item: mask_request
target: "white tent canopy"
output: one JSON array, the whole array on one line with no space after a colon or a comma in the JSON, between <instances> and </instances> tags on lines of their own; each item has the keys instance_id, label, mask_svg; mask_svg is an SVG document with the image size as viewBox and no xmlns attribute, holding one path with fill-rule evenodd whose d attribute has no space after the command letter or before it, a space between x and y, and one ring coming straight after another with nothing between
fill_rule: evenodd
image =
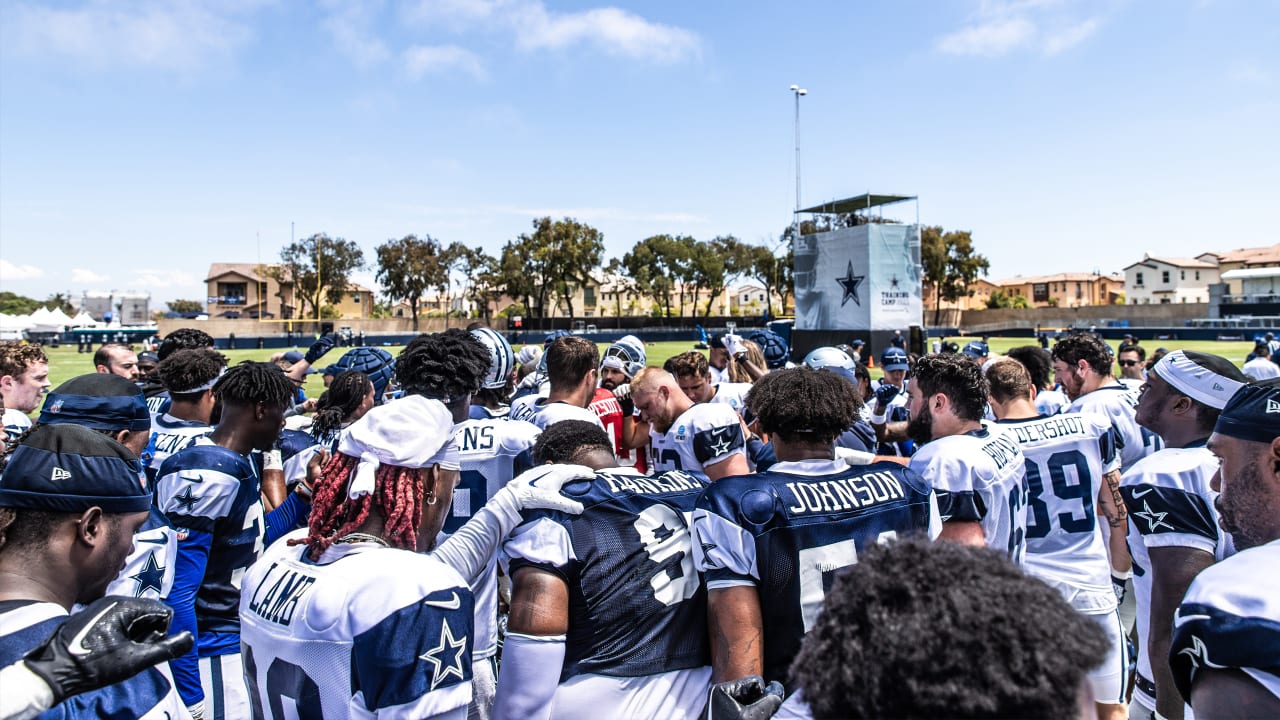
<instances>
[{"instance_id":1,"label":"white tent canopy","mask_svg":"<svg viewBox=\"0 0 1280 720\"><path fill-rule=\"evenodd\" d=\"M35 325L31 320L29 316L21 315L7 315L0 312L0 332L19 332L27 330Z\"/></svg>"},{"instance_id":2,"label":"white tent canopy","mask_svg":"<svg viewBox=\"0 0 1280 720\"><path fill-rule=\"evenodd\" d=\"M74 318L70 320L68 324L74 327L97 327L102 324L95 320L82 309Z\"/></svg>"},{"instance_id":3,"label":"white tent canopy","mask_svg":"<svg viewBox=\"0 0 1280 720\"><path fill-rule=\"evenodd\" d=\"M50 321L64 326L73 324L73 319L69 316L60 308L56 308L50 312Z\"/></svg>"}]
</instances>

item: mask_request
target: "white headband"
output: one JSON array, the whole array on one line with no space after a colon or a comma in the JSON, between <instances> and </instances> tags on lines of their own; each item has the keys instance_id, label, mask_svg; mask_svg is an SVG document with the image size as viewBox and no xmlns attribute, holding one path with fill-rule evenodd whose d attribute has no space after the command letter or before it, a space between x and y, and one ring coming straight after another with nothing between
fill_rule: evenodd
<instances>
[{"instance_id":1,"label":"white headband","mask_svg":"<svg viewBox=\"0 0 1280 720\"><path fill-rule=\"evenodd\" d=\"M1224 377L1197 363L1181 350L1176 350L1166 355L1154 366L1153 371L1170 385L1183 394L1203 404L1219 410L1223 408L1231 397L1244 383Z\"/></svg>"},{"instance_id":2,"label":"white headband","mask_svg":"<svg viewBox=\"0 0 1280 720\"><path fill-rule=\"evenodd\" d=\"M170 394L192 394L211 389L226 372L225 366L216 376L205 383L190 389L174 390L170 390Z\"/></svg>"},{"instance_id":3,"label":"white headband","mask_svg":"<svg viewBox=\"0 0 1280 720\"><path fill-rule=\"evenodd\" d=\"M342 432L337 448L340 453L359 458L359 464L349 479L347 497L354 500L373 493L375 486L375 473L381 464L410 468L421 468L439 464L447 469L458 469L457 449L453 439L453 421L451 412L439 401L419 395L411 395L374 408Z\"/></svg>"}]
</instances>

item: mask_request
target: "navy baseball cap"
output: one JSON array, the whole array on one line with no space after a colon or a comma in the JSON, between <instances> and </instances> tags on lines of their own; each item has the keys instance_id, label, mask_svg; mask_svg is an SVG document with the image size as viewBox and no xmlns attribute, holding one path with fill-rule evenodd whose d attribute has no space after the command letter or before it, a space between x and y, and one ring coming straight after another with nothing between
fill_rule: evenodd
<instances>
[{"instance_id":1,"label":"navy baseball cap","mask_svg":"<svg viewBox=\"0 0 1280 720\"><path fill-rule=\"evenodd\" d=\"M68 380L49 393L44 402L38 421L41 425L76 424L92 429L114 431L125 429L132 431L150 430L151 420L144 394L136 384L122 377L107 373L91 373Z\"/></svg>"},{"instance_id":2,"label":"navy baseball cap","mask_svg":"<svg viewBox=\"0 0 1280 720\"><path fill-rule=\"evenodd\" d=\"M1214 433L1253 442L1270 443L1280 436L1280 377L1244 385L1235 391L1221 412L1214 428Z\"/></svg>"},{"instance_id":3,"label":"navy baseball cap","mask_svg":"<svg viewBox=\"0 0 1280 720\"><path fill-rule=\"evenodd\" d=\"M724 334L716 334L711 336L708 342L708 346L711 348L723 349L727 349L724 340Z\"/></svg>"},{"instance_id":4,"label":"navy baseball cap","mask_svg":"<svg viewBox=\"0 0 1280 720\"><path fill-rule=\"evenodd\" d=\"M972 358L986 358L989 354L989 348L987 344L980 341L972 341L966 344L962 352L966 355Z\"/></svg>"},{"instance_id":5,"label":"navy baseball cap","mask_svg":"<svg viewBox=\"0 0 1280 720\"><path fill-rule=\"evenodd\" d=\"M300 352L296 350L292 350L285 353L284 354L282 359L286 362L293 364L300 362L305 359L305 356Z\"/></svg>"},{"instance_id":6,"label":"navy baseball cap","mask_svg":"<svg viewBox=\"0 0 1280 720\"><path fill-rule=\"evenodd\" d=\"M79 513L98 506L104 513L113 514L148 511L152 501L151 493L141 484L141 464L129 449L107 436L76 424L36 425L14 450L0 478L0 507L6 507L60 513Z\"/></svg>"},{"instance_id":7,"label":"navy baseball cap","mask_svg":"<svg viewBox=\"0 0 1280 720\"><path fill-rule=\"evenodd\" d=\"M882 352L881 361L882 369L886 371L909 370L909 361L908 354L902 348L894 347L889 347Z\"/></svg>"}]
</instances>

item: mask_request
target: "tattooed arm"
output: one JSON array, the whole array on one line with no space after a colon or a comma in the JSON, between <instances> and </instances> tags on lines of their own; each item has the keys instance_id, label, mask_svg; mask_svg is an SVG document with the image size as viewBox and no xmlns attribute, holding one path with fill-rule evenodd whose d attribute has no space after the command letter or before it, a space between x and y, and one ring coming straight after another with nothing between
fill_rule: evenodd
<instances>
[{"instance_id":1,"label":"tattooed arm","mask_svg":"<svg viewBox=\"0 0 1280 720\"><path fill-rule=\"evenodd\" d=\"M1127 544L1127 510L1120 492L1121 473L1117 470L1105 474L1098 493L1098 514L1106 518L1110 531L1108 536L1109 554L1113 572L1123 575L1131 571L1131 560Z\"/></svg>"}]
</instances>

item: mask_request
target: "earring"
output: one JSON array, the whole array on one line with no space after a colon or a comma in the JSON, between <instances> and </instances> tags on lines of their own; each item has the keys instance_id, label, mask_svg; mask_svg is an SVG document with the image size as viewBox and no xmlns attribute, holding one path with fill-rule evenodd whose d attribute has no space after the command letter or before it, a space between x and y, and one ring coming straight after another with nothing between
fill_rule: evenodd
<instances>
[{"instance_id":1,"label":"earring","mask_svg":"<svg viewBox=\"0 0 1280 720\"><path fill-rule=\"evenodd\" d=\"M429 491L426 494L425 501L427 505L434 505L438 503L438 499L433 492Z\"/></svg>"}]
</instances>

